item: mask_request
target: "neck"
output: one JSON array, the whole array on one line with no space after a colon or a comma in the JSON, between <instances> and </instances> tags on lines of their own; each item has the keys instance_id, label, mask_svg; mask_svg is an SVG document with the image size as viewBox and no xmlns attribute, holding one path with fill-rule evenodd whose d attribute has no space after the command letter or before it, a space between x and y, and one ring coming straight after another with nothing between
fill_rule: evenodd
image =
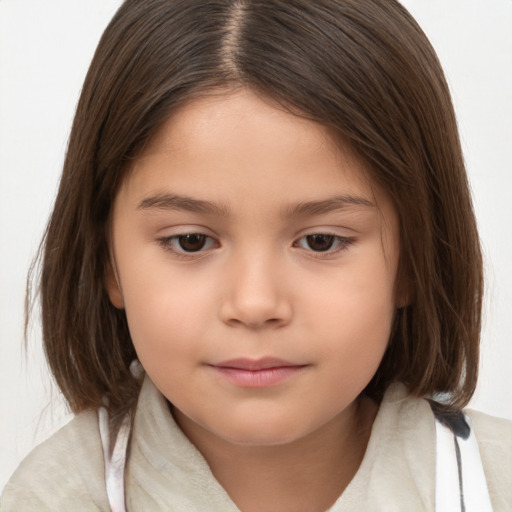
<instances>
[{"instance_id":1,"label":"neck","mask_svg":"<svg viewBox=\"0 0 512 512\"><path fill-rule=\"evenodd\" d=\"M261 446L248 446L231 443L201 429L190 428L187 421L183 422L179 411L175 411L176 419L186 434L206 459L213 474L242 512L262 512L276 510L283 512L320 512L329 508L343 492L359 468L364 455L378 406L371 399L363 398L351 406L352 411L345 411L314 432L303 438L283 445Z\"/></svg>"}]
</instances>

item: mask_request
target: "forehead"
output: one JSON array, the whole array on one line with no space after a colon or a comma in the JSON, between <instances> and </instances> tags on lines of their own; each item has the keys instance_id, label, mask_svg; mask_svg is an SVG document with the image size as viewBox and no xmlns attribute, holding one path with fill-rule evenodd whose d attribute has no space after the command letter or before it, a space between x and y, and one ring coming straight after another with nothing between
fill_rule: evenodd
<instances>
[{"instance_id":1,"label":"forehead","mask_svg":"<svg viewBox=\"0 0 512 512\"><path fill-rule=\"evenodd\" d=\"M159 188L172 188L175 193L190 195L191 191L214 200L234 199L233 195L251 197L259 192L262 196L262 208L269 196L281 198L281 202L311 200L342 194L356 195L370 201L383 194L372 184L365 164L345 142L330 129L320 124L290 113L269 100L243 89L235 92L214 95L193 100L181 106L169 117L132 165L125 185L141 193L153 192Z\"/></svg>"},{"instance_id":2,"label":"forehead","mask_svg":"<svg viewBox=\"0 0 512 512\"><path fill-rule=\"evenodd\" d=\"M227 135L233 143L232 147L249 144L269 148L270 138L275 143L275 147L281 149L281 153L296 153L301 150L330 150L334 154L338 152L333 131L324 126L297 115L292 114L274 100L245 88L233 90L217 90L207 95L187 101L175 110L150 141L140 156L144 158L158 152L193 149L194 156L209 151L213 148L219 148Z\"/></svg>"}]
</instances>

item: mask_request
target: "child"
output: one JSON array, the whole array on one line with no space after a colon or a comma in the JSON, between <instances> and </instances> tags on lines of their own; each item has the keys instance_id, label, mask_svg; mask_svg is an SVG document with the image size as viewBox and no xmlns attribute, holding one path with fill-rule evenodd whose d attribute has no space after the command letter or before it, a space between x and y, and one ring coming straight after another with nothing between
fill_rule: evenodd
<instances>
[{"instance_id":1,"label":"child","mask_svg":"<svg viewBox=\"0 0 512 512\"><path fill-rule=\"evenodd\" d=\"M508 510L512 501L512 425L474 412L461 414L476 386L482 288L481 254L451 101L437 58L421 30L399 4L390 0L265 0L126 0L105 32L88 73L75 118L58 196L45 238L41 290L44 344L53 373L76 418L26 458L6 487L0 510L22 510L333 511Z\"/></svg>"}]
</instances>

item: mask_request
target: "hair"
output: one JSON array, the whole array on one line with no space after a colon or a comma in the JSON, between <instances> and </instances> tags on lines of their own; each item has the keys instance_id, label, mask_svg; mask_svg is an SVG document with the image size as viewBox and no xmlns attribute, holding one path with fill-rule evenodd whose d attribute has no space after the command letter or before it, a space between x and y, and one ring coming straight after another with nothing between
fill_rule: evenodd
<instances>
[{"instance_id":1,"label":"hair","mask_svg":"<svg viewBox=\"0 0 512 512\"><path fill-rule=\"evenodd\" d=\"M40 287L44 349L52 372L72 412L105 404L116 415L133 409L140 383L128 370L135 355L124 311L112 307L105 289L105 276L109 258L109 221L113 202L129 166L174 110L185 102L216 91L247 87L295 114L325 125L343 137L365 163L372 181L390 194L399 217L401 246L398 284L407 297L406 305L397 310L389 345L379 368L364 392L378 399L390 383L401 380L415 397L446 393L448 409L457 410L466 405L476 387L483 286L481 252L450 93L435 52L419 26L396 0L126 0L105 30L88 71L74 119L57 198L41 247L42 264Z\"/></svg>"}]
</instances>

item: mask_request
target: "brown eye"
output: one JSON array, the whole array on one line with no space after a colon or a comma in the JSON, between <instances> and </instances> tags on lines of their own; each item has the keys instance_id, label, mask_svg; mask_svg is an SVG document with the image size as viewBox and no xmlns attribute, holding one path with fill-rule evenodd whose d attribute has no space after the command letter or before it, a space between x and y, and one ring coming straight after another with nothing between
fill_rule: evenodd
<instances>
[{"instance_id":1,"label":"brown eye","mask_svg":"<svg viewBox=\"0 0 512 512\"><path fill-rule=\"evenodd\" d=\"M192 234L187 234L178 236L177 239L180 249L186 252L195 252L199 251L205 247L208 238L206 235L195 233Z\"/></svg>"},{"instance_id":2,"label":"brown eye","mask_svg":"<svg viewBox=\"0 0 512 512\"><path fill-rule=\"evenodd\" d=\"M305 237L307 245L310 249L316 252L322 252L330 250L332 248L336 238L334 235L324 234L313 234Z\"/></svg>"},{"instance_id":3,"label":"brown eye","mask_svg":"<svg viewBox=\"0 0 512 512\"><path fill-rule=\"evenodd\" d=\"M294 243L294 246L305 250L311 253L316 253L318 258L322 255L326 257L329 256L334 255L349 248L355 241L353 237L345 237L327 233L311 233L313 234L303 236Z\"/></svg>"},{"instance_id":4,"label":"brown eye","mask_svg":"<svg viewBox=\"0 0 512 512\"><path fill-rule=\"evenodd\" d=\"M191 232L193 233L185 233L163 238L157 240L160 246L165 250L177 256L186 257L187 255L191 257L206 254L211 250L220 247L219 242L212 237L205 234Z\"/></svg>"}]
</instances>

